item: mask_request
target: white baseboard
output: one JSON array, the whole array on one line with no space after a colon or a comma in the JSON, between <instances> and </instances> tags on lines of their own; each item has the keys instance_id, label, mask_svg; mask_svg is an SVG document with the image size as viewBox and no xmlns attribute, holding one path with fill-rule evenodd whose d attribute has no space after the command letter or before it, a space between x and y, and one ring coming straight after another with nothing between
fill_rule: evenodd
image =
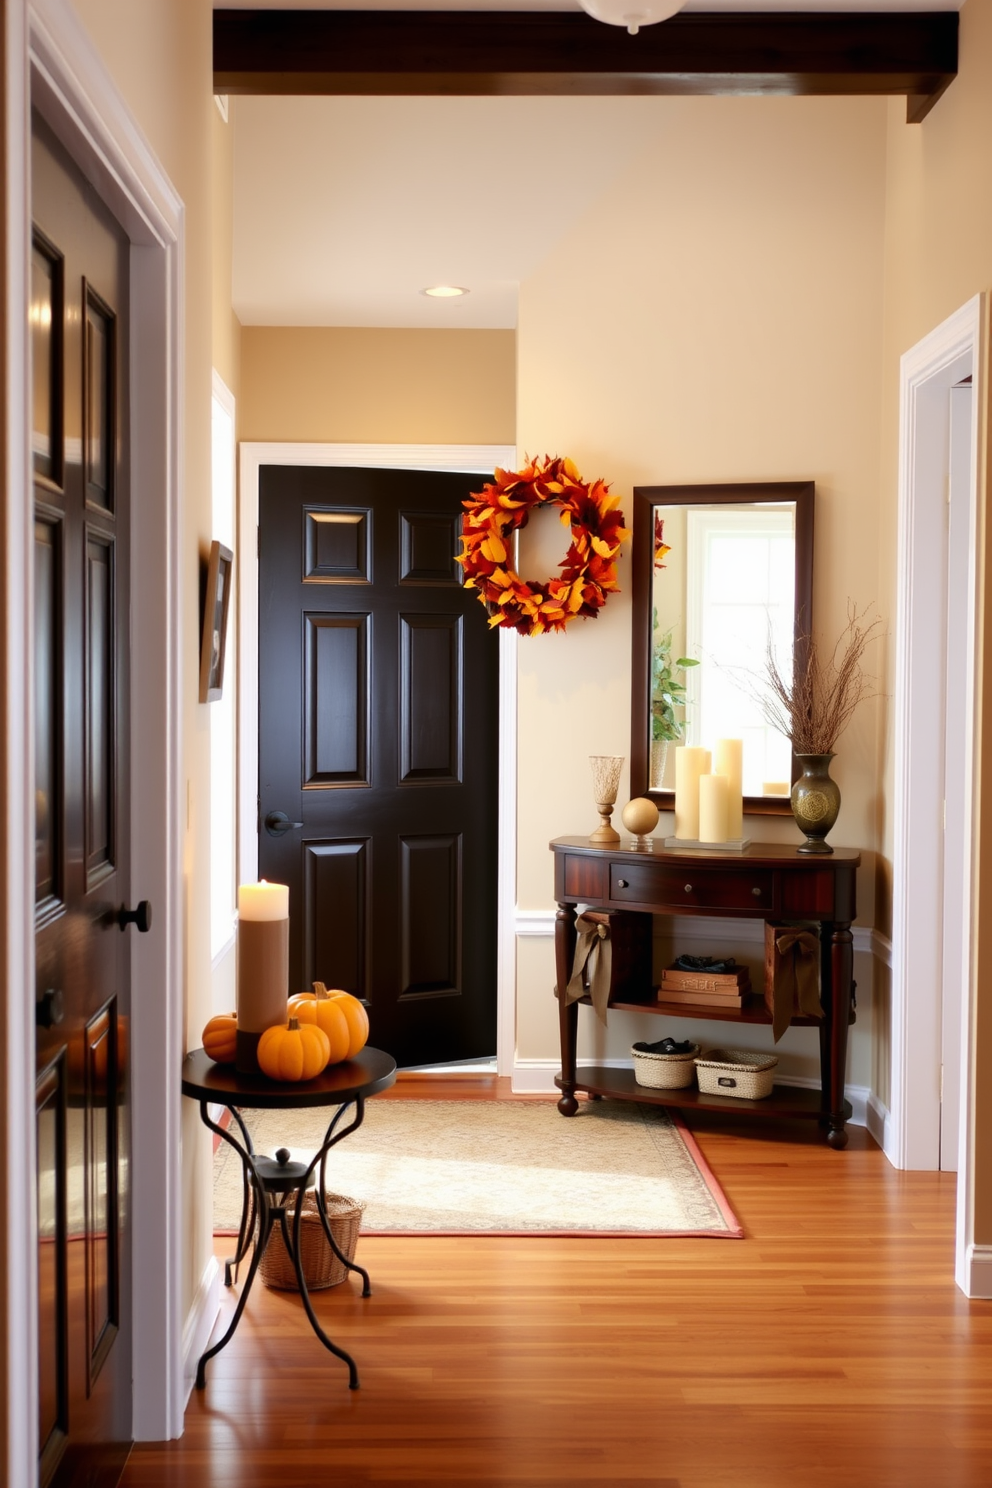
<instances>
[{"instance_id":1,"label":"white baseboard","mask_svg":"<svg viewBox=\"0 0 992 1488\"><path fill-rule=\"evenodd\" d=\"M193 1388L198 1360L209 1344L210 1336L220 1310L221 1290L221 1268L216 1256L211 1256L205 1268L194 1300L183 1328L182 1343L184 1398L184 1408L188 1401Z\"/></svg>"},{"instance_id":2,"label":"white baseboard","mask_svg":"<svg viewBox=\"0 0 992 1488\"><path fill-rule=\"evenodd\" d=\"M956 1279L958 1286L971 1299L992 1299L992 1245L969 1244L966 1248L962 1266L958 1268Z\"/></svg>"},{"instance_id":3,"label":"white baseboard","mask_svg":"<svg viewBox=\"0 0 992 1488\"><path fill-rule=\"evenodd\" d=\"M895 1166L893 1151L894 1137L889 1109L874 1092L869 1091L868 1097L866 1125L870 1133L890 1162Z\"/></svg>"},{"instance_id":4,"label":"white baseboard","mask_svg":"<svg viewBox=\"0 0 992 1488\"><path fill-rule=\"evenodd\" d=\"M554 1081L560 1070L559 1062L535 1059L516 1059L511 1078L511 1088L514 1093L538 1095L558 1095L558 1089ZM868 1087L847 1085L845 1093L853 1112L849 1124L870 1127L868 1112L872 1097ZM586 1059L577 1060L579 1070L592 1065L621 1069L633 1069L632 1059ZM819 1089L819 1082L813 1079L783 1076L777 1083L800 1088Z\"/></svg>"}]
</instances>

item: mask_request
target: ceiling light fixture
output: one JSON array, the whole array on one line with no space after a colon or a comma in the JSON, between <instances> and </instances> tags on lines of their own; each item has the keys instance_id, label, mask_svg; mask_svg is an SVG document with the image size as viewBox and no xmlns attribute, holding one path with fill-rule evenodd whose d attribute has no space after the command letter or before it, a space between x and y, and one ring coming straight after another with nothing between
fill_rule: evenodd
<instances>
[{"instance_id":1,"label":"ceiling light fixture","mask_svg":"<svg viewBox=\"0 0 992 1488\"><path fill-rule=\"evenodd\" d=\"M641 26L653 25L669 18L682 8L684 0L580 0L583 9L594 18L604 23L617 26L625 26L631 35L636 35Z\"/></svg>"},{"instance_id":2,"label":"ceiling light fixture","mask_svg":"<svg viewBox=\"0 0 992 1488\"><path fill-rule=\"evenodd\" d=\"M427 296L435 298L452 298L462 296L470 292L462 287L447 285L438 285L423 289L421 293Z\"/></svg>"}]
</instances>

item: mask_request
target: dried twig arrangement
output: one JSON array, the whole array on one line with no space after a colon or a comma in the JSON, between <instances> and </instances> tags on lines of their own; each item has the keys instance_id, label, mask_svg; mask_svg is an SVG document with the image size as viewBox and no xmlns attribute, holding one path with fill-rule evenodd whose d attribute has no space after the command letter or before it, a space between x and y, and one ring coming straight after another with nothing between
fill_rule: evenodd
<instances>
[{"instance_id":1,"label":"dried twig arrangement","mask_svg":"<svg viewBox=\"0 0 992 1488\"><path fill-rule=\"evenodd\" d=\"M860 611L849 601L847 625L829 655L824 653L813 634L802 635L796 647L794 675L784 677L769 641L763 687L756 698L768 723L791 740L796 755L833 753L835 743L862 702L881 694L874 678L864 670L863 658L868 645L880 636L882 621L878 615L869 618L870 606Z\"/></svg>"}]
</instances>

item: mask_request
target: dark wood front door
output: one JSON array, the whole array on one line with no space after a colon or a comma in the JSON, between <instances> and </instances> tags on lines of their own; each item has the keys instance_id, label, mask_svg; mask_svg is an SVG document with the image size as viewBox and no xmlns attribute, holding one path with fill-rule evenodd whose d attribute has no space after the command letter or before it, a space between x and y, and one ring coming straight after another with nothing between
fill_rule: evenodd
<instances>
[{"instance_id":1,"label":"dark wood front door","mask_svg":"<svg viewBox=\"0 0 992 1488\"><path fill-rule=\"evenodd\" d=\"M365 998L370 1002L371 1041L405 1066L492 1056L496 1041L496 932L498 645L475 594L462 588L457 554L463 501L480 476L385 470L271 466L261 468L259 532L259 874L290 886L291 987L306 988L316 978Z\"/></svg>"},{"instance_id":2,"label":"dark wood front door","mask_svg":"<svg viewBox=\"0 0 992 1488\"><path fill-rule=\"evenodd\" d=\"M128 890L128 513L127 452L128 244L123 233L40 121L32 129L33 246L30 312L33 355L36 829L37 1215L39 1316L39 1446L41 1483L67 1485L115 1484L131 1432L131 1365L126 1208L129 1121L126 1060L130 989L128 937L120 932L115 914Z\"/></svg>"}]
</instances>

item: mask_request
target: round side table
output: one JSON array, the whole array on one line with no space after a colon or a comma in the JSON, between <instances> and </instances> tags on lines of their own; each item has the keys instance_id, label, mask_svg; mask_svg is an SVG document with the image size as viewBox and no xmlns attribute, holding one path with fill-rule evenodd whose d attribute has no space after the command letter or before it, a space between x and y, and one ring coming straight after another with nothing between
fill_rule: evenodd
<instances>
[{"instance_id":1,"label":"round side table","mask_svg":"<svg viewBox=\"0 0 992 1488\"><path fill-rule=\"evenodd\" d=\"M368 1273L343 1255L334 1238L325 1206L325 1173L328 1151L363 1124L365 1099L386 1089L395 1082L396 1065L391 1055L367 1046L353 1059L330 1067L312 1081L290 1084L275 1083L262 1074L240 1074L233 1067L215 1064L201 1048L188 1054L182 1066L182 1094L199 1102L202 1122L237 1152L243 1173L243 1208L236 1255L225 1264L225 1285L232 1285L231 1273L253 1245L251 1264L233 1317L222 1338L202 1355L197 1365L196 1388L205 1388L206 1363L226 1346L236 1331L264 1251L274 1228L278 1223L288 1255L293 1261L302 1302L312 1328L325 1347L349 1366L349 1388L359 1388L358 1369L350 1355L331 1341L318 1322L308 1292L302 1264L301 1233L304 1194L320 1168L316 1188L317 1207L328 1244L347 1269L363 1277L363 1297L372 1293ZM334 1108L322 1142L309 1165L258 1156L254 1151L250 1133L240 1113L244 1109L287 1110L313 1107ZM210 1118L210 1106L226 1106L242 1140ZM355 1108L350 1124L341 1124L350 1107ZM291 1194L295 1213L287 1213Z\"/></svg>"}]
</instances>

